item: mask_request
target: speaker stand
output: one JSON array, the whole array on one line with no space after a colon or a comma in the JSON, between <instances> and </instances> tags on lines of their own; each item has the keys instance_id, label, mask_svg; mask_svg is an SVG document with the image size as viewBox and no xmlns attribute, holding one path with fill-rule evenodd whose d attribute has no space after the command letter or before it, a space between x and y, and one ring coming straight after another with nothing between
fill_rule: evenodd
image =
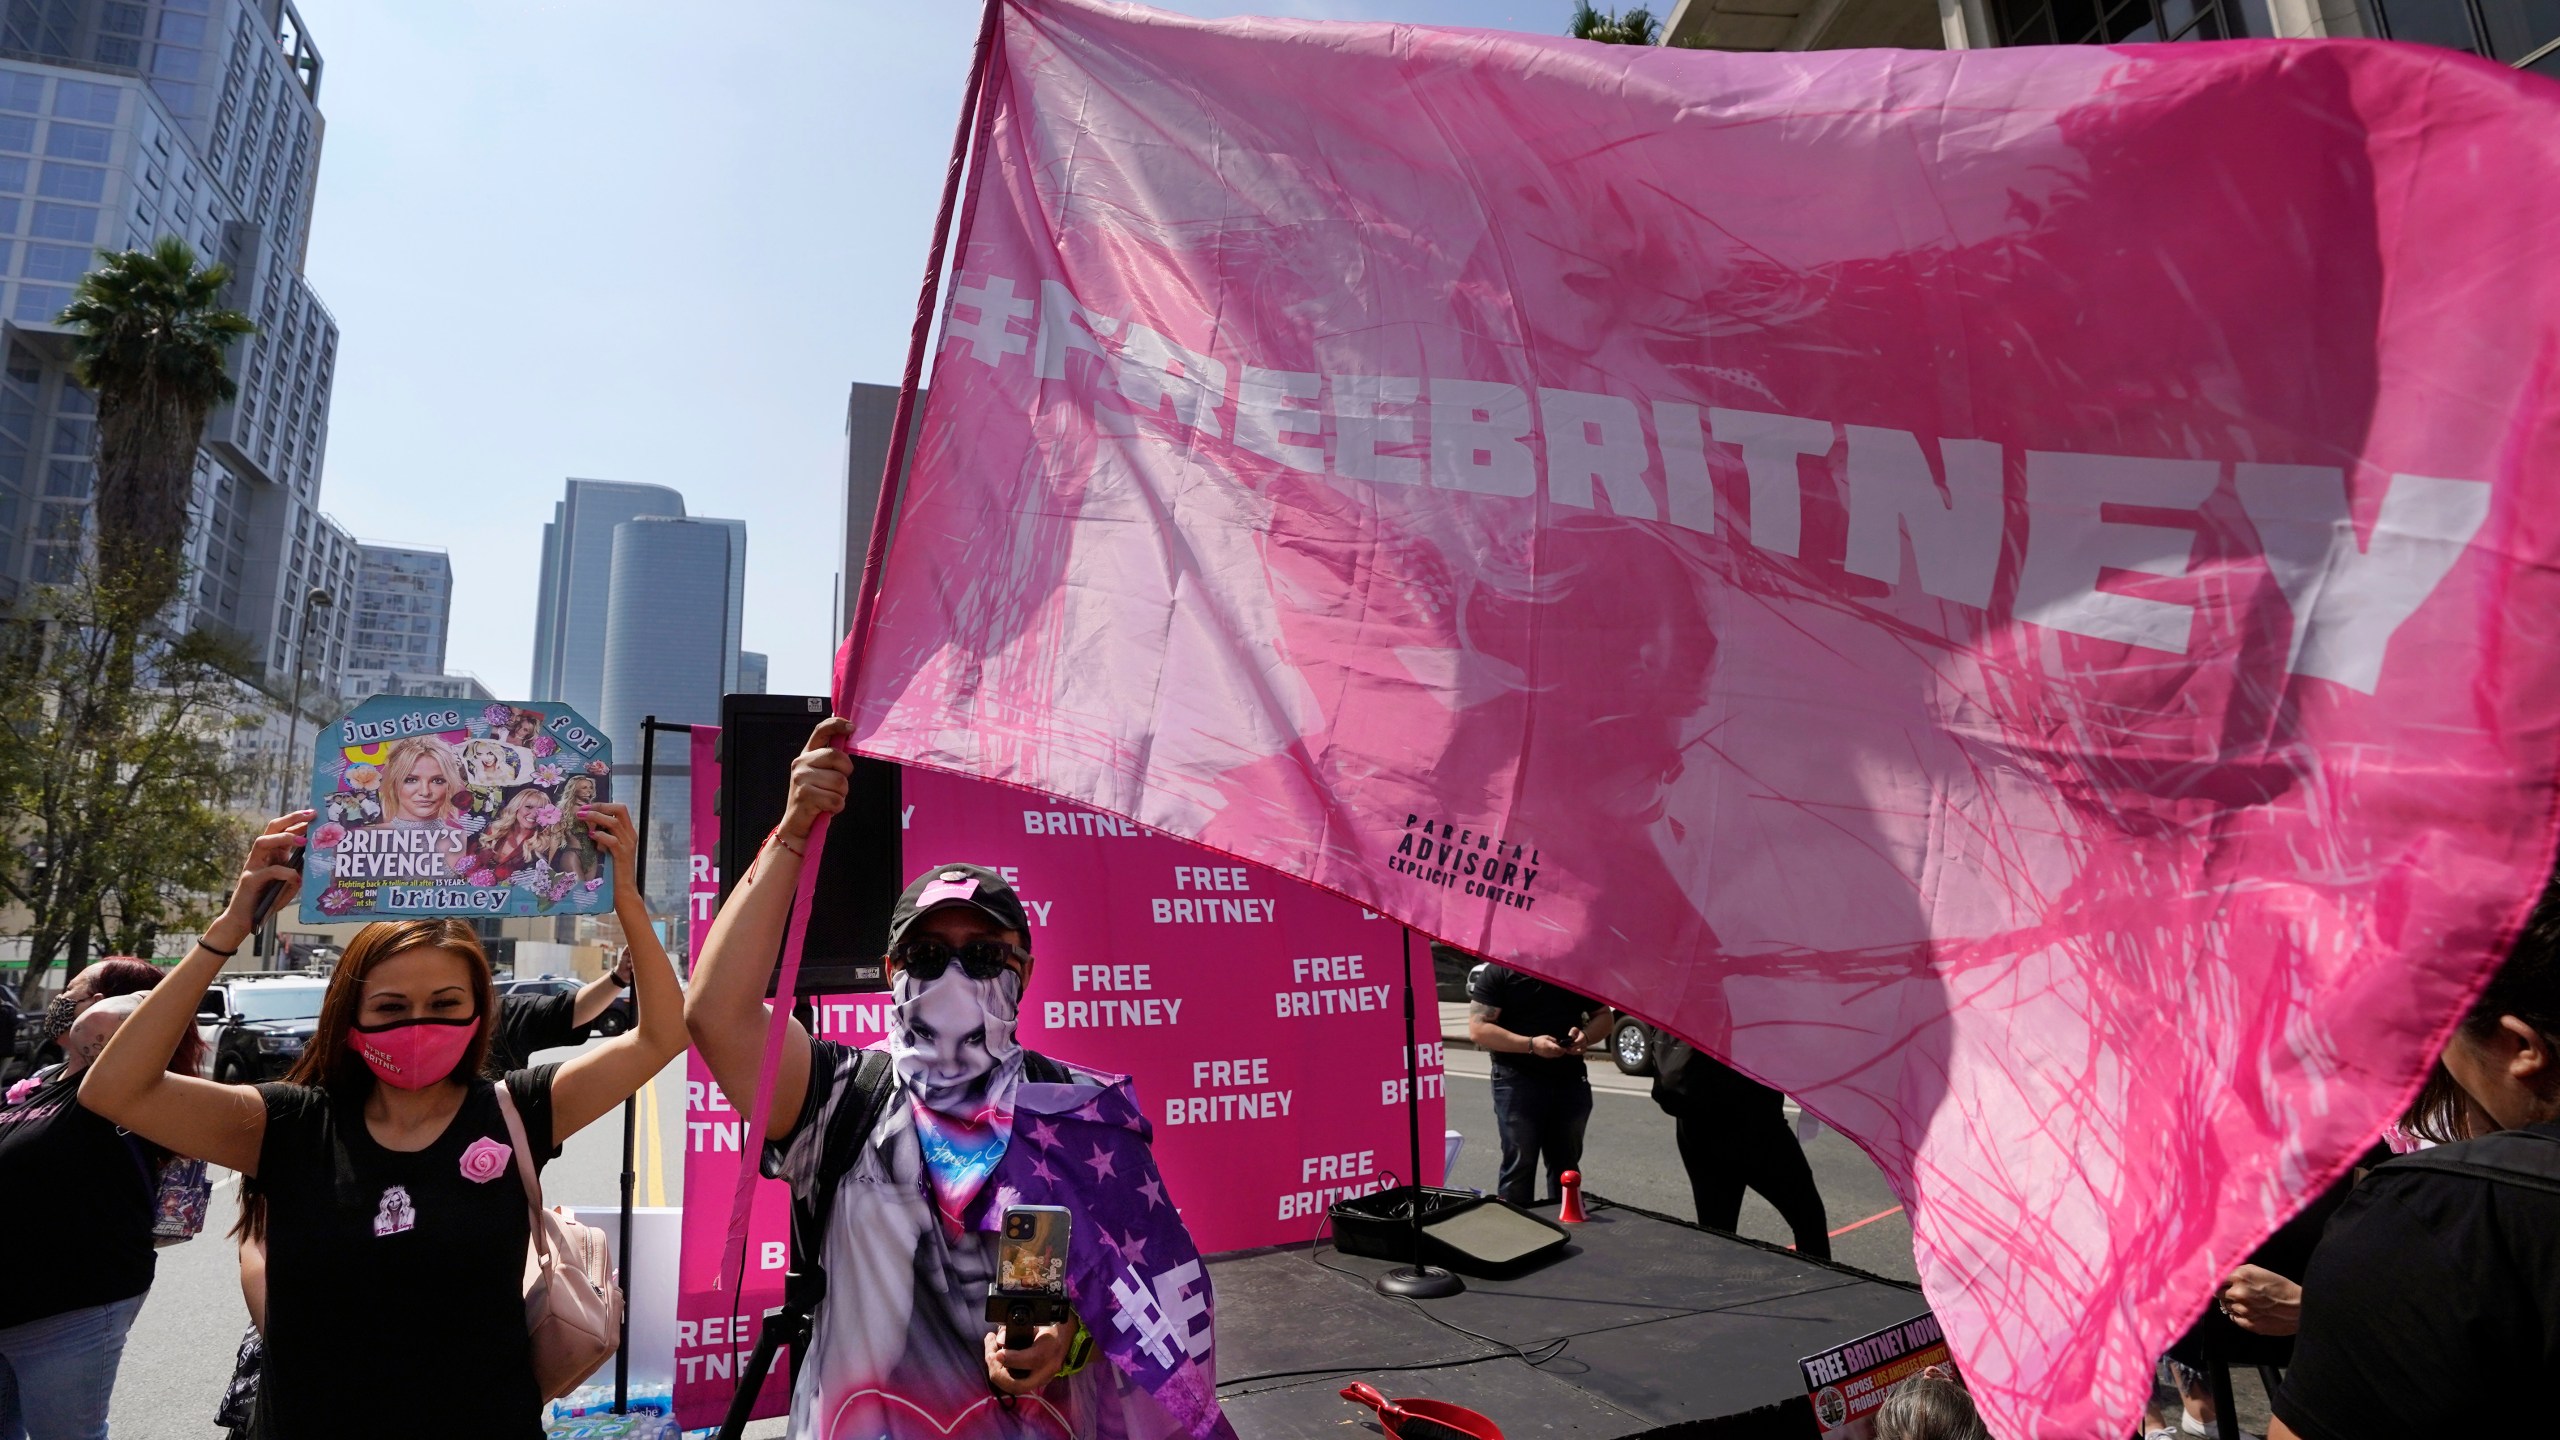
<instances>
[{"instance_id":1,"label":"speaker stand","mask_svg":"<svg viewBox=\"0 0 2560 1440\"><path fill-rule=\"evenodd\" d=\"M1408 1079L1407 1097L1412 1199L1409 1208L1413 1264L1389 1272L1376 1280L1375 1288L1379 1294L1412 1299L1439 1299L1461 1293L1466 1287L1457 1275L1423 1263L1421 1212L1428 1194L1422 1182L1417 1044L1410 927L1402 927L1404 1012Z\"/></svg>"}]
</instances>

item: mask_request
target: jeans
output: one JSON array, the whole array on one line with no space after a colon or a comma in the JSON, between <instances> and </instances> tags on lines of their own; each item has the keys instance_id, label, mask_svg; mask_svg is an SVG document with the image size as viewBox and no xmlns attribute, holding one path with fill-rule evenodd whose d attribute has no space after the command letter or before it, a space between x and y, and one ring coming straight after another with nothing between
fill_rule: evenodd
<instances>
[{"instance_id":1,"label":"jeans","mask_svg":"<svg viewBox=\"0 0 2560 1440\"><path fill-rule=\"evenodd\" d=\"M1780 1213L1793 1232L1797 1253L1827 1260L1831 1254L1825 1207L1802 1149L1785 1118L1781 1093L1753 1085L1751 1097L1715 1104L1704 1113L1682 1113L1674 1120L1677 1146L1689 1178L1699 1225L1729 1232L1737 1228L1745 1187L1760 1192Z\"/></svg>"},{"instance_id":2,"label":"jeans","mask_svg":"<svg viewBox=\"0 0 2560 1440\"><path fill-rule=\"evenodd\" d=\"M1547 1170L1549 1200L1559 1197L1561 1173L1578 1168L1593 1102L1589 1082L1578 1060L1569 1071L1553 1074L1522 1069L1497 1060L1491 1067L1491 1089L1501 1140L1501 1159L1497 1189L1503 1200L1524 1207L1530 1205L1541 1159Z\"/></svg>"},{"instance_id":3,"label":"jeans","mask_svg":"<svg viewBox=\"0 0 2560 1440\"><path fill-rule=\"evenodd\" d=\"M107 1440L109 1404L127 1335L146 1298L138 1295L125 1300L64 1312L0 1331L0 1440Z\"/></svg>"}]
</instances>

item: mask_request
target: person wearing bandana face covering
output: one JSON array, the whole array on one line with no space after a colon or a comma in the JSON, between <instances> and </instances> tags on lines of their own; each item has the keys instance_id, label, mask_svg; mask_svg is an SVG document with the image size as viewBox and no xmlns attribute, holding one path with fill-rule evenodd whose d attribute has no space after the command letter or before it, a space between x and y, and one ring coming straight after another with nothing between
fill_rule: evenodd
<instances>
[{"instance_id":1,"label":"person wearing bandana face covering","mask_svg":"<svg viewBox=\"0 0 2560 1440\"><path fill-rule=\"evenodd\" d=\"M799 1440L1038 1440L1070 1436L1231 1438L1214 1398L1209 1297L1185 1292L1198 1258L1145 1144L1146 1130L1124 1080L1027 1051L1015 1031L1034 968L1029 919L1005 876L984 865L950 863L923 870L898 899L889 928L891 1091L822 1216L825 1294L796 1373L789 1434ZM726 1094L748 1111L773 1014L763 998L812 824L842 807L852 761L834 746L846 723L827 720L795 766L787 814L715 920L687 993L687 1026ZM851 1096L861 1051L814 1038L787 1016L762 1165L809 1204L827 1165L830 1121ZM1067 1284L1075 1319L1044 1327L1023 1350L1005 1349L985 1313L1004 1207L1017 1203L1060 1204L1073 1216ZM1153 1333L1141 1350L1111 1288L1139 1266L1184 1311L1179 1333Z\"/></svg>"},{"instance_id":2,"label":"person wearing bandana face covering","mask_svg":"<svg viewBox=\"0 0 2560 1440\"><path fill-rule=\"evenodd\" d=\"M5 1092L11 1103L64 1074L64 1038L80 1016L99 1000L138 993L158 984L163 972L150 962L131 957L110 956L81 969L31 1022L38 1027L39 1041L31 1058L30 1073Z\"/></svg>"},{"instance_id":3,"label":"person wearing bandana face covering","mask_svg":"<svg viewBox=\"0 0 2560 1440\"><path fill-rule=\"evenodd\" d=\"M425 919L367 925L334 970L314 1036L284 1080L256 1086L222 1084L145 1068L193 1025L196 1003L222 963L249 934L258 897L274 884L289 903L301 873L285 864L313 817L307 809L272 821L252 848L228 907L92 1063L80 1087L81 1104L166 1148L243 1173L243 1247L263 1256L264 1296L252 1306L264 1339L264 1367L250 1433L261 1440L314 1440L359 1428L370 1437L539 1439L543 1421L522 1300L530 1221L498 1087L516 1110L537 1163L556 1154L566 1138L622 1101L683 1050L682 994L632 878L633 825L621 806L598 805L581 812L615 865L615 910L633 949L639 1024L563 1063L482 1078L497 1012L486 958L468 921Z\"/></svg>"}]
</instances>

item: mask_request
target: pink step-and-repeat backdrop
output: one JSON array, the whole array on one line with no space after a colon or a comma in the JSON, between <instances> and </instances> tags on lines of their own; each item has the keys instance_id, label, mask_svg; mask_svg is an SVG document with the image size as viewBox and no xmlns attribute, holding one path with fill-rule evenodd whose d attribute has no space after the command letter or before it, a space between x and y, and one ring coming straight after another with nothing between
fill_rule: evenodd
<instances>
[{"instance_id":1,"label":"pink step-and-repeat backdrop","mask_svg":"<svg viewBox=\"0 0 2560 1440\"><path fill-rule=\"evenodd\" d=\"M907 869L962 860L1000 868L1030 912L1037 965L1024 1003L1022 1042L1056 1058L1130 1075L1155 1129L1154 1149L1175 1201L1204 1253L1314 1239L1330 1202L1393 1184L1407 1167L1401 927L1303 883L1095 812L1013 788L935 771L908 769L903 779ZM721 1285L718 1270L745 1125L697 1054L689 1054L676 1389L679 1422L688 1427L718 1423L764 1312L779 1304L787 1261L788 1195L778 1182L757 1188L743 1284ZM716 729L693 731L692 936L706 935L717 893ZM1442 1059L1427 947L1417 939L1412 960L1419 1018L1424 1180L1441 1181ZM883 1039L890 1006L885 994L822 997L817 1004L822 1037L859 1046ZM787 1364L777 1363L756 1413L787 1410Z\"/></svg>"}]
</instances>

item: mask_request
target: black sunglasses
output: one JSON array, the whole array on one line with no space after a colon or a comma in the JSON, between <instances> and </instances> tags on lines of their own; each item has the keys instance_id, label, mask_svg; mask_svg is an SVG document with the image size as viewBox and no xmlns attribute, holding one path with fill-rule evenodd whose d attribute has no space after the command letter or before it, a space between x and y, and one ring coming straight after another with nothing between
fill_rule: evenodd
<instances>
[{"instance_id":1,"label":"black sunglasses","mask_svg":"<svg viewBox=\"0 0 2560 1440\"><path fill-rule=\"evenodd\" d=\"M956 960L965 976L980 980L992 979L1007 969L1011 961L1029 962L1028 953L1005 941L979 938L957 948L930 934L902 939L891 951L891 958L902 968L924 981L938 978Z\"/></svg>"}]
</instances>

